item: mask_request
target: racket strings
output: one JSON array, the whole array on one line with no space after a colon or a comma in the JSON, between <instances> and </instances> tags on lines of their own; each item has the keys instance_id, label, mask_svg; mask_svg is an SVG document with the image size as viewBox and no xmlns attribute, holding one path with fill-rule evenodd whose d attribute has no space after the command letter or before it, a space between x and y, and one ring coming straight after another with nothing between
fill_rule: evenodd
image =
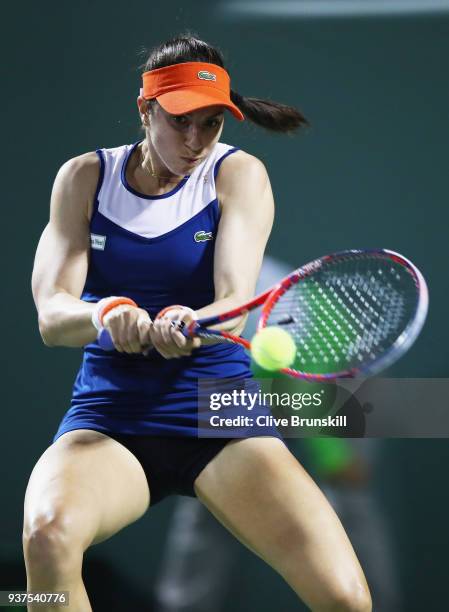
<instances>
[{"instance_id":1,"label":"racket strings","mask_svg":"<svg viewBox=\"0 0 449 612\"><path fill-rule=\"evenodd\" d=\"M393 261L377 259L342 261L325 266L318 272L300 281L282 295L271 311L267 325L279 324L291 334L297 346L297 354L293 368L303 371L323 373L349 369L373 360L396 340L407 321L412 318L416 300L416 287L413 279L407 269Z\"/></svg>"}]
</instances>

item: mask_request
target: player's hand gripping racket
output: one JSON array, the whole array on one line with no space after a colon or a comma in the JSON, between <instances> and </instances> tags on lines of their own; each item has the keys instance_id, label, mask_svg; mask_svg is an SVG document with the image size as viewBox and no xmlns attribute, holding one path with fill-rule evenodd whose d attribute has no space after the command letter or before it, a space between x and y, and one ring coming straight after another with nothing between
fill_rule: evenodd
<instances>
[{"instance_id":1,"label":"player's hand gripping racket","mask_svg":"<svg viewBox=\"0 0 449 612\"><path fill-rule=\"evenodd\" d=\"M380 250L351 250L328 255L313 261L289 274L276 285L240 307L219 315L194 321L182 331L186 337L214 338L218 341L237 343L250 350L250 341L225 331L210 329L215 325L239 316L262 305L262 309L257 328L258 332L268 326L278 326L289 333L297 349L291 367L279 369L285 374L307 380L331 380L336 378L375 374L390 365L408 350L422 329L428 309L428 292L424 278L417 268L404 257L392 251ZM99 343L106 348L108 334L104 329Z\"/></svg>"}]
</instances>

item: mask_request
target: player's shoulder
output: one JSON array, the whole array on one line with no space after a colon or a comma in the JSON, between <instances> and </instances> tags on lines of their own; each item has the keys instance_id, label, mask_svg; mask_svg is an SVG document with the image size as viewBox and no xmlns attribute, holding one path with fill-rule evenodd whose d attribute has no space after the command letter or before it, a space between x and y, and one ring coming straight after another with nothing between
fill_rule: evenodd
<instances>
[{"instance_id":1,"label":"player's shoulder","mask_svg":"<svg viewBox=\"0 0 449 612\"><path fill-rule=\"evenodd\" d=\"M100 159L95 151L90 151L68 159L60 168L58 174L58 178L71 182L81 182L98 179L100 168Z\"/></svg>"},{"instance_id":2,"label":"player's shoulder","mask_svg":"<svg viewBox=\"0 0 449 612\"><path fill-rule=\"evenodd\" d=\"M238 149L233 153L227 156L222 163L222 169L226 169L227 173L244 171L242 172L266 173L266 169L264 163L257 157L242 150Z\"/></svg>"},{"instance_id":3,"label":"player's shoulder","mask_svg":"<svg viewBox=\"0 0 449 612\"><path fill-rule=\"evenodd\" d=\"M83 210L90 218L94 196L99 182L101 165L98 155L94 151L81 154L69 159L60 167L55 179L52 192L51 205L52 211L60 211L67 215L67 211L73 208Z\"/></svg>"},{"instance_id":4,"label":"player's shoulder","mask_svg":"<svg viewBox=\"0 0 449 612\"><path fill-rule=\"evenodd\" d=\"M263 184L267 179L267 171L263 162L257 157L242 150L238 150L233 153L226 156L221 165L217 178L217 187L221 187L225 189L229 188L241 186L242 182L248 183L253 185L258 182Z\"/></svg>"}]
</instances>

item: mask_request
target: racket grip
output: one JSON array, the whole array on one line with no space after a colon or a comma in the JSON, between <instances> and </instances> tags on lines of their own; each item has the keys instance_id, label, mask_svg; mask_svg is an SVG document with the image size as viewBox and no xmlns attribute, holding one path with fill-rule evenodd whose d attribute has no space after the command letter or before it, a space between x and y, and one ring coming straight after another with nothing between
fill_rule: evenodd
<instances>
[{"instance_id":1,"label":"racket grip","mask_svg":"<svg viewBox=\"0 0 449 612\"><path fill-rule=\"evenodd\" d=\"M102 328L99 332L97 338L99 346L105 351L111 351L115 350L115 346L109 333L109 332L106 328Z\"/></svg>"},{"instance_id":2,"label":"racket grip","mask_svg":"<svg viewBox=\"0 0 449 612\"><path fill-rule=\"evenodd\" d=\"M178 330L187 338L192 338L196 336L197 334L195 333L197 328L199 327L196 321L192 321L189 325L185 325L185 324L182 320L179 324L173 323L178 326Z\"/></svg>"}]
</instances>

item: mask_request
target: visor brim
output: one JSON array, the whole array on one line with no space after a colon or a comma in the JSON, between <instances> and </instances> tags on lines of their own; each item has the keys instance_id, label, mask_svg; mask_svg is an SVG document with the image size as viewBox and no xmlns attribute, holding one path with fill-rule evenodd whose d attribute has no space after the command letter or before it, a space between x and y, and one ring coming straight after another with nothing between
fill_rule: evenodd
<instances>
[{"instance_id":1,"label":"visor brim","mask_svg":"<svg viewBox=\"0 0 449 612\"><path fill-rule=\"evenodd\" d=\"M156 98L159 103L166 112L175 115L187 114L194 111L213 106L223 106L232 113L234 117L240 121L244 120L244 116L240 110L229 98L224 92L207 87L196 87L192 88L179 89L162 94Z\"/></svg>"}]
</instances>

